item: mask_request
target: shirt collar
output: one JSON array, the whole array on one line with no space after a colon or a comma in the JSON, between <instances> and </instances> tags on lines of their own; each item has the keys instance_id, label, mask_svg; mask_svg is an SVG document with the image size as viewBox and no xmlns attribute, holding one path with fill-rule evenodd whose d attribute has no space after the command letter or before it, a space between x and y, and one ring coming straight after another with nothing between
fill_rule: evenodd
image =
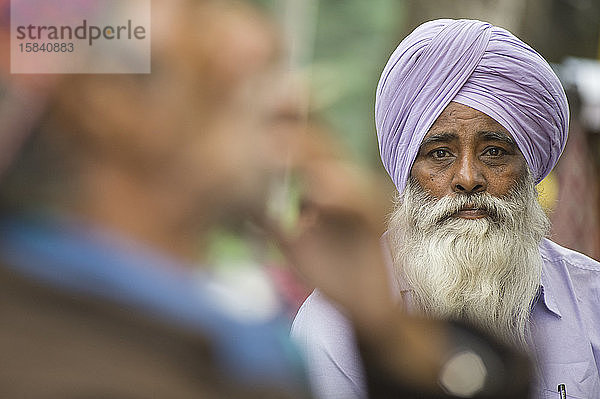
<instances>
[{"instance_id":1,"label":"shirt collar","mask_svg":"<svg viewBox=\"0 0 600 399\"><path fill-rule=\"evenodd\" d=\"M538 303L541 300L547 309L552 313L559 318L563 318L558 303L554 294L555 290L549 277L546 272L546 267L542 267L541 281L538 299ZM545 263L545 259L542 258L544 263Z\"/></svg>"}]
</instances>

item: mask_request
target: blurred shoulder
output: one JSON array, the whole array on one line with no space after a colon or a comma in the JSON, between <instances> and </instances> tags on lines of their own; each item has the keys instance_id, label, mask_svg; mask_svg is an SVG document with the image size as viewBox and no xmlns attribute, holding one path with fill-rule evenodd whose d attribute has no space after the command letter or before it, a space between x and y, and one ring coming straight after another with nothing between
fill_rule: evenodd
<instances>
[{"instance_id":1,"label":"blurred shoulder","mask_svg":"<svg viewBox=\"0 0 600 399\"><path fill-rule=\"evenodd\" d=\"M353 331L350 322L338 308L334 305L319 291L315 290L309 296L301 306L296 316L292 325L292 335L294 339L304 341L308 339L334 343L339 341L344 338L349 339L353 339Z\"/></svg>"},{"instance_id":2,"label":"blurred shoulder","mask_svg":"<svg viewBox=\"0 0 600 399\"><path fill-rule=\"evenodd\" d=\"M366 389L364 373L358 349L356 345L353 327L349 320L319 291L315 290L306 300L300 309L293 323L291 335L302 351L308 366L310 382L317 397L326 399L337 398L366 398Z\"/></svg>"}]
</instances>

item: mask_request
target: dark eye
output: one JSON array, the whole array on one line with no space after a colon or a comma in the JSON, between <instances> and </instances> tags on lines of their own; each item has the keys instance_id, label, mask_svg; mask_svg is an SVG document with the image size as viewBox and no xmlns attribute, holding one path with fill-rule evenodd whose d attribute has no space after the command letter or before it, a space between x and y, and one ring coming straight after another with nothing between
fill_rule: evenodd
<instances>
[{"instance_id":1,"label":"dark eye","mask_svg":"<svg viewBox=\"0 0 600 399\"><path fill-rule=\"evenodd\" d=\"M492 156L493 157L497 157L505 154L505 150L501 148L497 147L489 147L484 153L484 155Z\"/></svg>"},{"instance_id":2,"label":"dark eye","mask_svg":"<svg viewBox=\"0 0 600 399\"><path fill-rule=\"evenodd\" d=\"M451 155L450 154L449 151L442 149L436 149L430 153L431 156L436 159L442 159L447 157Z\"/></svg>"}]
</instances>

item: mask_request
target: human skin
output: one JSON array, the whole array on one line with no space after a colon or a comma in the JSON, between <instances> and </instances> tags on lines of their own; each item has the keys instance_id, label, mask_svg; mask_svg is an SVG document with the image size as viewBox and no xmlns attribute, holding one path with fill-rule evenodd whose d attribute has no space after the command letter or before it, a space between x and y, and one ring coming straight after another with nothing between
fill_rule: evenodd
<instances>
[{"instance_id":1,"label":"human skin","mask_svg":"<svg viewBox=\"0 0 600 399\"><path fill-rule=\"evenodd\" d=\"M62 180L68 188L52 188L49 200L39 199L45 208L50 204L57 213L73 214L89 223L101 226L162 250L182 260L194 262L203 257L214 227L244 219L249 214L263 214L271 180L284 162L284 152L279 149L284 141L273 126L280 114L273 93L280 83L276 40L269 24L261 19L257 11L247 5L226 6L230 2L158 1L152 3L152 73L147 75L92 75L70 76L61 80L47 101L52 107L44 124L50 127L46 139L61 155L56 157L72 163Z\"/></svg>"},{"instance_id":2,"label":"human skin","mask_svg":"<svg viewBox=\"0 0 600 399\"><path fill-rule=\"evenodd\" d=\"M447 196L487 192L496 197L506 197L527 172L527 164L511 134L495 120L482 112L456 102L451 102L436 120L424 138L410 174L429 194L438 199ZM483 209L468 208L458 212L455 216L470 219L482 218L488 215Z\"/></svg>"}]
</instances>

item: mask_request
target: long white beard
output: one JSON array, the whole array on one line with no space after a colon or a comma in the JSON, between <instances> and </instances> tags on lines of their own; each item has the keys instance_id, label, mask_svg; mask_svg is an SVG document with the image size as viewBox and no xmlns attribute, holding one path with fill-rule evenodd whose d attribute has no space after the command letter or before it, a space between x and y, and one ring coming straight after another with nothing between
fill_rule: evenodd
<instances>
[{"instance_id":1,"label":"long white beard","mask_svg":"<svg viewBox=\"0 0 600 399\"><path fill-rule=\"evenodd\" d=\"M434 317L465 320L504 341L526 348L529 337L529 319L531 307L539 288L542 264L538 247L541 240L548 232L549 222L537 200L533 181L528 174L506 198L499 198L486 194L448 196L437 200L427 194L416 181L411 180L400 198L389 224L389 237L396 274L414 289L414 299L417 310ZM486 210L489 216L484 218L470 220L451 216L468 204Z\"/></svg>"}]
</instances>

